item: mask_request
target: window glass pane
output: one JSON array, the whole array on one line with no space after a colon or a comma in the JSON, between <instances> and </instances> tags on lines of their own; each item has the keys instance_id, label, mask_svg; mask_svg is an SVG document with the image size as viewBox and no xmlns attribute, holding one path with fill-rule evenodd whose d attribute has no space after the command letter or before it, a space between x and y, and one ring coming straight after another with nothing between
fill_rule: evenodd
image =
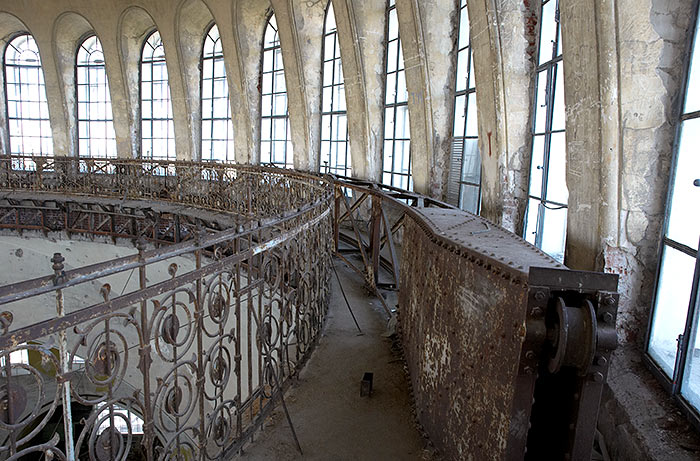
<instances>
[{"instance_id":1,"label":"window glass pane","mask_svg":"<svg viewBox=\"0 0 700 461\"><path fill-rule=\"evenodd\" d=\"M409 117L408 106L404 105L400 106L397 106L395 114L396 122L395 139L410 139L410 132Z\"/></svg>"},{"instance_id":2,"label":"window glass pane","mask_svg":"<svg viewBox=\"0 0 700 461\"><path fill-rule=\"evenodd\" d=\"M479 187L477 186L462 184L460 194L460 203L459 205L461 209L469 212L474 214L478 214L479 200Z\"/></svg>"},{"instance_id":3,"label":"window glass pane","mask_svg":"<svg viewBox=\"0 0 700 461\"><path fill-rule=\"evenodd\" d=\"M397 13L395 8L391 8L389 11L389 20L388 18L389 29L387 39L387 41L393 40L399 37L398 20Z\"/></svg>"},{"instance_id":4,"label":"window glass pane","mask_svg":"<svg viewBox=\"0 0 700 461\"><path fill-rule=\"evenodd\" d=\"M552 130L561 130L565 129L565 118L564 89L564 74L563 63L560 62L552 68L556 73L555 83L553 93L554 102L552 122Z\"/></svg>"},{"instance_id":5,"label":"window glass pane","mask_svg":"<svg viewBox=\"0 0 700 461\"><path fill-rule=\"evenodd\" d=\"M468 97L468 109L466 132L466 136L471 136L475 137L478 136L478 121L477 112L476 93L470 93Z\"/></svg>"},{"instance_id":6,"label":"window glass pane","mask_svg":"<svg viewBox=\"0 0 700 461\"><path fill-rule=\"evenodd\" d=\"M454 129L453 134L455 138L463 137L464 135L466 119L465 105L466 103L466 95L460 95L455 98L455 110Z\"/></svg>"},{"instance_id":7,"label":"window glass pane","mask_svg":"<svg viewBox=\"0 0 700 461\"><path fill-rule=\"evenodd\" d=\"M390 73L392 74L387 74L386 79L386 95L385 104L392 104L396 102L396 81L397 73Z\"/></svg>"},{"instance_id":8,"label":"window glass pane","mask_svg":"<svg viewBox=\"0 0 700 461\"><path fill-rule=\"evenodd\" d=\"M399 41L390 41L387 46L387 73L394 72L397 70L398 58L398 49Z\"/></svg>"},{"instance_id":9,"label":"window glass pane","mask_svg":"<svg viewBox=\"0 0 700 461\"><path fill-rule=\"evenodd\" d=\"M566 163L565 134L562 132L552 134L549 159L549 166L547 178L547 200L567 205L568 201L568 190L566 184Z\"/></svg>"},{"instance_id":10,"label":"window glass pane","mask_svg":"<svg viewBox=\"0 0 700 461\"><path fill-rule=\"evenodd\" d=\"M465 139L464 144L462 172L461 180L477 186L480 184L481 162L478 146L478 139Z\"/></svg>"},{"instance_id":11,"label":"window glass pane","mask_svg":"<svg viewBox=\"0 0 700 461\"><path fill-rule=\"evenodd\" d=\"M684 332L695 265L695 259L673 248L665 246L660 271L653 317L648 352L669 377L673 376L677 346L677 337Z\"/></svg>"},{"instance_id":12,"label":"window glass pane","mask_svg":"<svg viewBox=\"0 0 700 461\"><path fill-rule=\"evenodd\" d=\"M469 21L467 8L464 6L462 6L460 12L459 36L458 41L458 48L462 49L469 45Z\"/></svg>"},{"instance_id":13,"label":"window glass pane","mask_svg":"<svg viewBox=\"0 0 700 461\"><path fill-rule=\"evenodd\" d=\"M532 166L530 176L529 194L534 197L542 198L542 182L544 162L544 145L545 135L538 135L533 137L532 160L531 158Z\"/></svg>"},{"instance_id":14,"label":"window glass pane","mask_svg":"<svg viewBox=\"0 0 700 461\"><path fill-rule=\"evenodd\" d=\"M457 67L456 82L456 87L455 89L457 92L466 90L468 86L468 74L469 70L468 65L470 49L464 49L458 53Z\"/></svg>"},{"instance_id":15,"label":"window glass pane","mask_svg":"<svg viewBox=\"0 0 700 461\"><path fill-rule=\"evenodd\" d=\"M405 70L397 73L396 101L397 102L404 102L408 101L408 95L405 76Z\"/></svg>"},{"instance_id":16,"label":"window glass pane","mask_svg":"<svg viewBox=\"0 0 700 461\"><path fill-rule=\"evenodd\" d=\"M694 186L694 180L700 178L700 156L696 150L700 144L700 117L682 122L680 140L678 148L676 169L671 198L671 207L668 222L667 237L697 250L700 233L700 215L697 210L700 202L700 187Z\"/></svg>"},{"instance_id":17,"label":"window glass pane","mask_svg":"<svg viewBox=\"0 0 700 461\"><path fill-rule=\"evenodd\" d=\"M556 0L549 0L542 8L540 42L539 65L552 59L553 55L553 46L556 36L556 26L557 26L555 18L556 8Z\"/></svg>"},{"instance_id":18,"label":"window glass pane","mask_svg":"<svg viewBox=\"0 0 700 461\"><path fill-rule=\"evenodd\" d=\"M538 73L537 80L536 107L535 105L535 133L544 133L546 120L547 106L546 102L547 78L547 69L546 69Z\"/></svg>"},{"instance_id":19,"label":"window glass pane","mask_svg":"<svg viewBox=\"0 0 700 461\"><path fill-rule=\"evenodd\" d=\"M563 262L564 258L564 253L566 234L566 230L567 208L552 209L545 207L544 212L544 229L542 239L541 249L559 262Z\"/></svg>"},{"instance_id":20,"label":"window glass pane","mask_svg":"<svg viewBox=\"0 0 700 461\"><path fill-rule=\"evenodd\" d=\"M528 202L528 206L526 214L526 225L524 238L530 243L534 245L536 242L537 224L539 207L541 202L538 200L531 198Z\"/></svg>"}]
</instances>

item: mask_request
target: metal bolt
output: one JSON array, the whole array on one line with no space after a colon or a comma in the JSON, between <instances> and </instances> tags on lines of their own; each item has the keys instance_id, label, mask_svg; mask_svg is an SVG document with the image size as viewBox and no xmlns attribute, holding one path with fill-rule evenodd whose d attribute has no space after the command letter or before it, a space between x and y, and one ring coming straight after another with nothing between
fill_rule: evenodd
<instances>
[{"instance_id":1,"label":"metal bolt","mask_svg":"<svg viewBox=\"0 0 700 461\"><path fill-rule=\"evenodd\" d=\"M593 380L596 382L601 383L604 379L604 377L602 373L600 372L596 372L594 373L593 374Z\"/></svg>"},{"instance_id":2,"label":"metal bolt","mask_svg":"<svg viewBox=\"0 0 700 461\"><path fill-rule=\"evenodd\" d=\"M525 355L526 359L531 360L533 360L535 358L535 354L534 351L528 350Z\"/></svg>"},{"instance_id":3,"label":"metal bolt","mask_svg":"<svg viewBox=\"0 0 700 461\"><path fill-rule=\"evenodd\" d=\"M603 315L603 320L604 322L609 324L613 322L614 321L614 317L612 313L608 312L605 312Z\"/></svg>"},{"instance_id":4,"label":"metal bolt","mask_svg":"<svg viewBox=\"0 0 700 461\"><path fill-rule=\"evenodd\" d=\"M610 306L615 304L615 300L613 296L608 296L607 298L606 296L605 303L606 305Z\"/></svg>"},{"instance_id":5,"label":"metal bolt","mask_svg":"<svg viewBox=\"0 0 700 461\"><path fill-rule=\"evenodd\" d=\"M534 317L540 317L543 315L543 311L541 308L537 307L536 307L532 309L531 314Z\"/></svg>"},{"instance_id":6,"label":"metal bolt","mask_svg":"<svg viewBox=\"0 0 700 461\"><path fill-rule=\"evenodd\" d=\"M545 295L544 292L540 291L539 291L535 293L535 300L540 301L544 300L545 299Z\"/></svg>"},{"instance_id":7,"label":"metal bolt","mask_svg":"<svg viewBox=\"0 0 700 461\"><path fill-rule=\"evenodd\" d=\"M607 364L607 360L605 357L601 356L596 359L596 364L600 366L604 366Z\"/></svg>"},{"instance_id":8,"label":"metal bolt","mask_svg":"<svg viewBox=\"0 0 700 461\"><path fill-rule=\"evenodd\" d=\"M527 365L524 369L524 373L527 375L529 375L533 374L534 370L532 367L528 366Z\"/></svg>"}]
</instances>

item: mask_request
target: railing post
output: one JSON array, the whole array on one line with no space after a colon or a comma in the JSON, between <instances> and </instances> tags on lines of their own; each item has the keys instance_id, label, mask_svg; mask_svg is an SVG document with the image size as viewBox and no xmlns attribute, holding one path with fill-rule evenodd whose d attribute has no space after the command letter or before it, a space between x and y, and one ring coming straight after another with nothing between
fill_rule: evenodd
<instances>
[{"instance_id":1,"label":"railing post","mask_svg":"<svg viewBox=\"0 0 700 461\"><path fill-rule=\"evenodd\" d=\"M66 334L64 329L59 331L59 357L62 393L62 401L65 443L65 456L68 461L75 461L71 399L71 392L70 381L66 379L69 371L69 357ZM60 253L55 253L51 260L54 273L54 286L61 284L65 275L63 262L65 260ZM64 300L61 289L56 289L56 296L57 317L65 317Z\"/></svg>"},{"instance_id":2,"label":"railing post","mask_svg":"<svg viewBox=\"0 0 700 461\"><path fill-rule=\"evenodd\" d=\"M145 448L146 456L149 461L153 459L154 425L154 416L151 405L150 376L151 352L150 337L151 333L148 320L148 306L147 301L143 300L140 305L141 321L141 327L143 334L143 344L141 344L139 354L140 358L139 367L143 377L144 411L143 419L144 421L144 439L143 444ZM140 238L137 242L137 248L139 255L139 289L143 290L147 287L146 274L146 267L144 263L144 252L146 245L144 240Z\"/></svg>"},{"instance_id":3,"label":"railing post","mask_svg":"<svg viewBox=\"0 0 700 461\"><path fill-rule=\"evenodd\" d=\"M336 183L334 186L334 196L335 200L334 207L333 232L334 247L334 251L337 255L339 244L339 228L340 206L340 194L342 194L342 188Z\"/></svg>"},{"instance_id":4,"label":"railing post","mask_svg":"<svg viewBox=\"0 0 700 461\"><path fill-rule=\"evenodd\" d=\"M372 274L369 275L374 287L376 287L378 282L379 267L380 249L381 219L382 219L381 196L372 194L371 199L371 209L370 232L370 242L371 266Z\"/></svg>"}]
</instances>

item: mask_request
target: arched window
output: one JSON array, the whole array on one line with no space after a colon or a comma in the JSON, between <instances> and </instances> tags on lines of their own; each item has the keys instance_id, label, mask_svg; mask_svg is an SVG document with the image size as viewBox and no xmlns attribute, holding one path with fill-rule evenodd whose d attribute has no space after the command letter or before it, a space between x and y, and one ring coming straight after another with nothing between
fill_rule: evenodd
<instances>
[{"instance_id":1,"label":"arched window","mask_svg":"<svg viewBox=\"0 0 700 461\"><path fill-rule=\"evenodd\" d=\"M341 58L332 1L329 1L326 11L323 48L323 79L320 171L346 176L350 176L350 166L348 156L348 145L347 114Z\"/></svg>"},{"instance_id":2,"label":"arched window","mask_svg":"<svg viewBox=\"0 0 700 461\"><path fill-rule=\"evenodd\" d=\"M474 213L479 213L481 188L481 160L478 145L478 135L476 93L470 37L469 20L466 0L461 0L460 7L457 66L456 73L454 122L451 155L451 162L448 185L448 201L459 205L461 209Z\"/></svg>"},{"instance_id":3,"label":"arched window","mask_svg":"<svg viewBox=\"0 0 700 461\"><path fill-rule=\"evenodd\" d=\"M697 212L697 205L700 200L700 157L697 152L700 138L700 37L696 18L696 25L691 31L694 37L692 49L687 67L687 76L684 103L678 123L679 128L675 144L675 157L671 171L664 232L661 241L661 255L658 267L654 308L650 323L647 351L652 368L665 384L667 389L679 399L691 405L697 413L700 409L700 299L699 291L700 275L700 262L698 256L698 245L700 237L700 217Z\"/></svg>"},{"instance_id":4,"label":"arched window","mask_svg":"<svg viewBox=\"0 0 700 461\"><path fill-rule=\"evenodd\" d=\"M293 168L293 151L290 134L287 97L281 48L275 16L273 14L269 19L265 32L263 47L263 65L261 79L261 152L260 163L265 164L272 164L279 167Z\"/></svg>"},{"instance_id":5,"label":"arched window","mask_svg":"<svg viewBox=\"0 0 700 461\"><path fill-rule=\"evenodd\" d=\"M405 76L403 56L399 34L398 18L395 4L395 0L389 0L387 9L386 48L385 120L382 183L404 189L412 190L409 117L408 108L408 95Z\"/></svg>"},{"instance_id":6,"label":"arched window","mask_svg":"<svg viewBox=\"0 0 700 461\"><path fill-rule=\"evenodd\" d=\"M94 35L84 40L80 46L76 58L78 117L78 148L80 156L95 157L116 157L116 145L109 88L106 73L104 57L100 40Z\"/></svg>"},{"instance_id":7,"label":"arched window","mask_svg":"<svg viewBox=\"0 0 700 461\"><path fill-rule=\"evenodd\" d=\"M228 85L222 47L218 27L214 24L205 37L202 58L202 161L219 161L230 162L234 161L233 130L230 106Z\"/></svg>"},{"instance_id":8,"label":"arched window","mask_svg":"<svg viewBox=\"0 0 700 461\"><path fill-rule=\"evenodd\" d=\"M16 37L7 45L4 55L5 83L7 110L8 129L10 141L10 153L49 156L53 154L53 145L45 87L44 77L38 47L33 37L27 33ZM19 165L20 169L26 165Z\"/></svg>"},{"instance_id":9,"label":"arched window","mask_svg":"<svg viewBox=\"0 0 700 461\"><path fill-rule=\"evenodd\" d=\"M158 31L154 31L144 43L141 62L141 131L142 140L141 157L145 158L174 160L176 157L175 150L173 117L164 48Z\"/></svg>"},{"instance_id":10,"label":"arched window","mask_svg":"<svg viewBox=\"0 0 700 461\"><path fill-rule=\"evenodd\" d=\"M532 152L529 185L529 198L525 222L525 239L561 262L564 258L566 234L568 191L566 184L565 112L563 78L564 74L561 50L561 36L558 0L542 0L542 9L534 113Z\"/></svg>"}]
</instances>

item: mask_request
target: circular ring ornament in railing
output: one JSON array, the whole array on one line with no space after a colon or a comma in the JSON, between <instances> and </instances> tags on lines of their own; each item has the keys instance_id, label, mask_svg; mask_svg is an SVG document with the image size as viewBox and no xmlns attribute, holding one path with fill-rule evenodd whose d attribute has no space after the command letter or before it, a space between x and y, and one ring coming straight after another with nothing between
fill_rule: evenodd
<instances>
[{"instance_id":1,"label":"circular ring ornament in railing","mask_svg":"<svg viewBox=\"0 0 700 461\"><path fill-rule=\"evenodd\" d=\"M175 421L177 417L186 422L196 409L198 400L196 383L191 378L197 374L197 364L192 361L184 361L177 364L164 376L158 379L158 386L155 391L154 404L156 408L160 408L164 410L157 413L158 426L162 432L172 432L177 430Z\"/></svg>"},{"instance_id":2,"label":"circular ring ornament in railing","mask_svg":"<svg viewBox=\"0 0 700 461\"><path fill-rule=\"evenodd\" d=\"M4 364L0 373L0 428L11 434L6 443L0 446L0 453L6 453L10 448L11 442L20 447L34 438L47 424L54 413L60 402L60 387L56 386L53 396L47 401L46 391L48 387L46 381L52 375L57 375L60 369L58 361L51 351L39 345L24 345L5 350L0 353L0 361ZM28 358L30 352L38 355L38 360L27 363L12 362L12 353L21 354L26 353ZM45 411L42 417L42 407ZM24 432L31 427L28 433Z\"/></svg>"},{"instance_id":3,"label":"circular ring ornament in railing","mask_svg":"<svg viewBox=\"0 0 700 461\"><path fill-rule=\"evenodd\" d=\"M156 352L159 357L168 362L174 363L186 356L196 336L194 320L195 296L193 292L187 288L181 288L167 295L160 300L152 300L154 314L152 319ZM188 303L182 301L185 296Z\"/></svg>"},{"instance_id":4,"label":"circular ring ornament in railing","mask_svg":"<svg viewBox=\"0 0 700 461\"><path fill-rule=\"evenodd\" d=\"M208 383L203 392L207 400L214 402L222 399L230 379L232 368L231 352L225 347L224 342L233 343L235 338L230 333L219 337L206 352L204 367L204 375L209 378Z\"/></svg>"},{"instance_id":5,"label":"circular ring ornament in railing","mask_svg":"<svg viewBox=\"0 0 700 461\"><path fill-rule=\"evenodd\" d=\"M238 412L234 401L230 400L225 400L212 411L212 417L207 426L206 433L208 440L212 440L218 448L223 448L234 438L238 431L237 418ZM209 448L207 445L206 454L209 459L215 459L217 454L209 452Z\"/></svg>"}]
</instances>

